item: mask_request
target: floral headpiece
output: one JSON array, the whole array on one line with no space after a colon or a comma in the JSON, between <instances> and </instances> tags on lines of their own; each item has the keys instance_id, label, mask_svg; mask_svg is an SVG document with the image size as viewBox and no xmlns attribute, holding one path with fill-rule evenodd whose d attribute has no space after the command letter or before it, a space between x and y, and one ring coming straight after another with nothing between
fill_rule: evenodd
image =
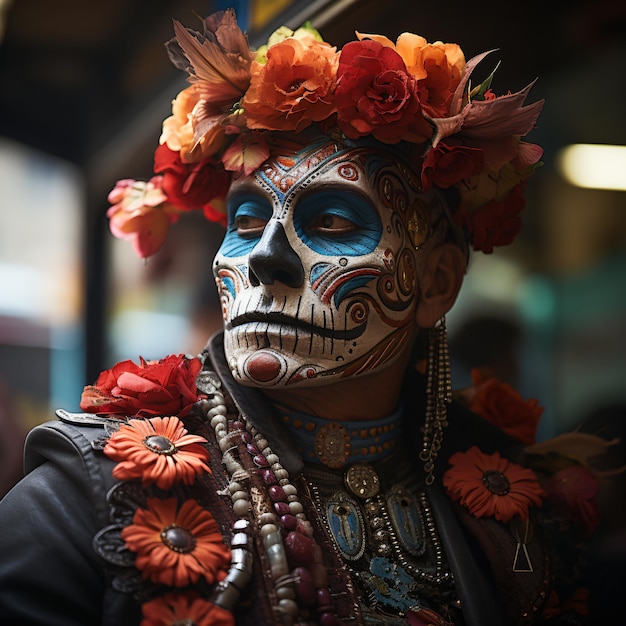
<instances>
[{"instance_id":1,"label":"floral headpiece","mask_svg":"<svg viewBox=\"0 0 626 626\"><path fill-rule=\"evenodd\" d=\"M340 51L323 41L319 33L308 24L294 32L283 26L273 33L266 45L253 52L238 25L233 9L207 16L202 34L174 22L175 38L166 44L173 65L187 72L190 85L173 100L172 115L165 120L154 161L155 176L149 181L120 180L109 195L110 229L115 236L131 239L138 255L145 258L156 252L165 240L170 226L184 212L201 209L208 220L226 223L225 196L233 176L254 172L269 156L273 137L282 132L298 133L315 124L324 133L340 133L350 141L368 137L384 144L408 144L416 156L412 161L423 188L456 189L459 199L453 219L464 229L474 249L490 253L494 246L510 244L521 227L520 214L524 205L522 186L539 162L543 149L521 140L534 127L544 101L524 105L532 83L517 93L496 96L490 89L493 73L476 87L470 84L471 73L488 52L467 60L458 44L428 43L423 37L408 32L399 36L395 44L385 36L356 33L357 39L346 44Z\"/></svg>"}]
</instances>

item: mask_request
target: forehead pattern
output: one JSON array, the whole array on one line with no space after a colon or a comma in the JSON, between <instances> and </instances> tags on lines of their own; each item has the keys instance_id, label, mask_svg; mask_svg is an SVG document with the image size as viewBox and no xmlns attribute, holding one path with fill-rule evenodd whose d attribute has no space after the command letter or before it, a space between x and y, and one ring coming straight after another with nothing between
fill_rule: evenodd
<instances>
[{"instance_id":1,"label":"forehead pattern","mask_svg":"<svg viewBox=\"0 0 626 626\"><path fill-rule=\"evenodd\" d=\"M312 144L292 156L284 155L279 155L268 160L260 169L256 176L257 182L268 191L281 207L278 218L284 217L293 201L295 191L305 189L311 181L332 166L333 162L344 160L347 155L346 151L341 151L335 143L326 141ZM355 171L352 175L357 177L352 179L353 181L359 178Z\"/></svg>"},{"instance_id":2,"label":"forehead pattern","mask_svg":"<svg viewBox=\"0 0 626 626\"><path fill-rule=\"evenodd\" d=\"M377 198L378 202L400 215L416 249L424 242L429 232L429 205L421 195L420 178L398 157L370 146L344 147L327 138L321 138L291 154L278 154L266 161L256 175L257 183L268 192L275 202L276 218L281 219L286 216L298 193L303 191L317 178L334 169L333 176L351 183L363 182Z\"/></svg>"}]
</instances>

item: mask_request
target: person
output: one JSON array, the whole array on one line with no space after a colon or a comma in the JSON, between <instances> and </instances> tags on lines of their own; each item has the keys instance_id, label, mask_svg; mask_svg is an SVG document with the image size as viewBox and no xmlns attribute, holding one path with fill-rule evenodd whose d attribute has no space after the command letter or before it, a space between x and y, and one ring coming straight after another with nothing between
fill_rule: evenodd
<instances>
[{"instance_id":1,"label":"person","mask_svg":"<svg viewBox=\"0 0 626 626\"><path fill-rule=\"evenodd\" d=\"M520 226L524 182L538 164L542 149L521 139L535 126L543 102L524 104L530 88L498 97L490 89L491 80L469 83L480 57L467 62L460 47L405 33L395 43L380 35L361 35L338 51L308 25L296 31L280 28L263 48L252 52L230 9L204 19L202 33L174 24L176 37L167 45L172 61L189 74L190 84L176 97L155 155L155 177L147 182L123 180L110 192L112 234L129 239L142 258L155 253L182 212L203 209L206 218L226 223L226 233L213 265L225 329L212 337L200 356L170 355L160 360L118 363L83 390L80 413L58 410L58 419L34 428L27 441L25 477L1 502L0 621L7 624L118 624L166 625L297 624L485 625L585 623L584 536L595 526L597 480L581 447L581 434L558 442L533 442L541 407L493 380L480 380L452 401L444 320L461 287L470 248L487 252L511 242ZM609 444L588 435L596 455Z\"/></svg>"}]
</instances>

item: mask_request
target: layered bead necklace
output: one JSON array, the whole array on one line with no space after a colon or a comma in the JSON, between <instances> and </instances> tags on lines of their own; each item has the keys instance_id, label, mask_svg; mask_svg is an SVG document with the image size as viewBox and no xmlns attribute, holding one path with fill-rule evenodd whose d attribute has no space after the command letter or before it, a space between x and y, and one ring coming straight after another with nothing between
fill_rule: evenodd
<instances>
[{"instance_id":1,"label":"layered bead necklace","mask_svg":"<svg viewBox=\"0 0 626 626\"><path fill-rule=\"evenodd\" d=\"M261 538L264 553L268 562L277 602L273 608L277 622L287 625L301 623L317 623L323 626L334 626L338 624L328 587L328 579L322 559L322 551L313 536L313 527L307 519L296 488L290 480L289 474L264 437L243 418L229 419L225 400L219 379L212 372L204 371L198 376L197 387L209 397L198 404L214 431L216 439L222 453L222 460L230 477L228 488L237 520L232 526L231 565L225 579L216 585L212 600L216 604L233 611L242 592L252 577L253 563L252 548L255 534ZM290 562L299 565L290 571Z\"/></svg>"},{"instance_id":2,"label":"layered bead necklace","mask_svg":"<svg viewBox=\"0 0 626 626\"><path fill-rule=\"evenodd\" d=\"M310 495L321 521L351 576L360 605L358 611L365 623L407 624L407 612L454 607L454 580L445 560L425 491L413 488L414 472L399 452L401 410L380 421L336 424L310 416L279 411L308 465L305 471L309 494L301 494L265 437L240 415L229 417L220 381L213 373L204 370L198 378L198 388L209 397L198 404L213 429L230 479L228 489L237 518L232 529L232 561L227 577L215 587L213 602L232 611L252 575L254 536L260 537L271 575L276 601L273 608L277 622L287 624L317 623L326 626L355 622L339 618L333 605L323 555L300 495ZM452 623L441 617L440 624Z\"/></svg>"}]
</instances>

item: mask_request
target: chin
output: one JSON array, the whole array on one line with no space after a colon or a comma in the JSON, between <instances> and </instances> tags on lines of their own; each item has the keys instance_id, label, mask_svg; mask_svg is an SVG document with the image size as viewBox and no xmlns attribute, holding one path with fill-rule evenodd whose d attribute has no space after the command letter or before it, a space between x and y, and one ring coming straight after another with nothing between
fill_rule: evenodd
<instances>
[{"instance_id":1,"label":"chin","mask_svg":"<svg viewBox=\"0 0 626 626\"><path fill-rule=\"evenodd\" d=\"M286 388L320 387L367 376L374 372L381 372L397 362L402 352L384 352L374 349L364 354L352 354L350 359L339 357L321 358L317 356L314 362L308 361L306 357L291 353L289 354L271 347L251 349L226 351L227 362L236 381L243 385L267 389Z\"/></svg>"}]
</instances>

